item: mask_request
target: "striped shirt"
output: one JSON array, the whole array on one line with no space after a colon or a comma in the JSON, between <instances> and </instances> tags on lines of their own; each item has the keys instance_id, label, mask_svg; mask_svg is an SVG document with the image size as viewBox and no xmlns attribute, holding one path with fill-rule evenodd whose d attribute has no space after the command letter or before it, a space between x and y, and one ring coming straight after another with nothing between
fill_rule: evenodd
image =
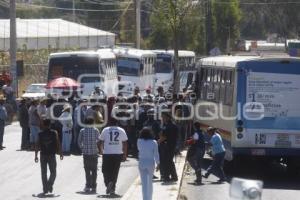
<instances>
[{"instance_id":1,"label":"striped shirt","mask_svg":"<svg viewBox=\"0 0 300 200\"><path fill-rule=\"evenodd\" d=\"M78 144L82 151L82 154L85 155L97 155L99 152L97 144L99 141L100 133L98 129L88 127L90 128L85 128L81 129L81 130L78 137Z\"/></svg>"}]
</instances>

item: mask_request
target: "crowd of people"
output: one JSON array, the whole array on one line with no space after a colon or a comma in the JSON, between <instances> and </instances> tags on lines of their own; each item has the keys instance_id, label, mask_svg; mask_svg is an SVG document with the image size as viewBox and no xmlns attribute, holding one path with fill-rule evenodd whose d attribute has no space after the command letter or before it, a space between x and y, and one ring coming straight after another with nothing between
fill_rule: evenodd
<instances>
[{"instance_id":1,"label":"crowd of people","mask_svg":"<svg viewBox=\"0 0 300 200\"><path fill-rule=\"evenodd\" d=\"M155 169L160 170L161 182L174 182L178 181L174 158L186 145L190 145L188 153L188 160L196 172L197 179L195 183L202 184L201 163L205 150L205 140L199 122L193 123L190 118L190 108L185 103L193 103L193 100L186 90L180 94L175 96L164 93L162 86L157 89L157 95L153 95L150 89L146 89L146 94L141 97L139 88L135 87L133 96L127 97L120 95L116 97L104 98L97 89L89 99L80 99L72 98L66 99L48 99L34 100L22 99L19 104L18 117L22 129L21 150L35 151L35 162L40 161L44 194L52 193L56 174L56 162L55 155L59 154L61 158L74 154L83 156L86 181L84 192L96 193L97 182L98 156L102 154L102 171L107 194L114 196L121 162L125 161L128 155L139 158L139 168L142 184L144 200L152 199L152 179L158 178L153 175ZM221 138L216 129L211 128L207 131L212 134L211 143L216 154L214 162L205 175L207 178L213 170L217 170L221 175L221 181L226 180L222 167L224 161L225 151ZM0 125L5 118L2 113L1 100L0 101ZM50 170L50 178L47 177L47 165ZM176 103L174 114L171 110L175 102ZM40 159L37 158L40 150ZM0 134L2 130L0 126Z\"/></svg>"}]
</instances>

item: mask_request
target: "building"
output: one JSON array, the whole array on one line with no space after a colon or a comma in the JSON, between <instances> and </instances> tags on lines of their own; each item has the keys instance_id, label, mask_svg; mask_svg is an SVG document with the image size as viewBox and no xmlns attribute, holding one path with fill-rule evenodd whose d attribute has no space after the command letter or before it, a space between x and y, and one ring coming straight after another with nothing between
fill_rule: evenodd
<instances>
[{"instance_id":1,"label":"building","mask_svg":"<svg viewBox=\"0 0 300 200\"><path fill-rule=\"evenodd\" d=\"M50 48L55 49L67 49L71 48L88 49L96 49L100 47L106 46L113 46L115 43L115 34L93 28L88 27L84 25L79 24L60 19L17 19L17 46L19 50L26 49L31 50L46 49ZM10 19L0 19L0 51L8 51L10 44Z\"/></svg>"}]
</instances>

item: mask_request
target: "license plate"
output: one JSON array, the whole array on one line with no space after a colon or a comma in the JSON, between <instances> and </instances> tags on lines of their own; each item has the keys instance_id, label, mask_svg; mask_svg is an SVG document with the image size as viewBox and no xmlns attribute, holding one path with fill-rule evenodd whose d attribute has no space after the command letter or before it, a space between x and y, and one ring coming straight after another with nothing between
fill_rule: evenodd
<instances>
[{"instance_id":1,"label":"license plate","mask_svg":"<svg viewBox=\"0 0 300 200\"><path fill-rule=\"evenodd\" d=\"M277 135L277 140L275 142L275 147L286 148L290 147L292 146L289 135L285 134L281 134Z\"/></svg>"},{"instance_id":2,"label":"license plate","mask_svg":"<svg viewBox=\"0 0 300 200\"><path fill-rule=\"evenodd\" d=\"M267 155L266 154L266 153L265 149L252 149L251 152L252 155L261 156Z\"/></svg>"},{"instance_id":3,"label":"license plate","mask_svg":"<svg viewBox=\"0 0 300 200\"><path fill-rule=\"evenodd\" d=\"M286 148L291 147L291 141L284 141L279 140L275 141L275 147L277 147Z\"/></svg>"}]
</instances>

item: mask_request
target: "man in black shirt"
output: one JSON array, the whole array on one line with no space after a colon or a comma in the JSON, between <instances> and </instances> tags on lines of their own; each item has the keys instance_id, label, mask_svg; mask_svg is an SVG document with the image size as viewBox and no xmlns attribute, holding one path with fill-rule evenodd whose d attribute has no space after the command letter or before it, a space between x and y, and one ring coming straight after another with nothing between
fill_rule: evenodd
<instances>
[{"instance_id":1,"label":"man in black shirt","mask_svg":"<svg viewBox=\"0 0 300 200\"><path fill-rule=\"evenodd\" d=\"M21 150L25 150L29 148L30 141L29 140L30 136L29 121L28 109L26 101L26 99L22 99L20 102L19 111L19 119L20 125L22 129L21 149Z\"/></svg>"},{"instance_id":2,"label":"man in black shirt","mask_svg":"<svg viewBox=\"0 0 300 200\"><path fill-rule=\"evenodd\" d=\"M201 166L205 152L205 140L204 135L201 129L201 125L199 122L195 122L194 125L194 135L188 140L186 142L187 145L190 145L187 155L187 159L191 166L195 171L196 176L196 180L193 182L197 185L203 184L202 183L202 179Z\"/></svg>"},{"instance_id":3,"label":"man in black shirt","mask_svg":"<svg viewBox=\"0 0 300 200\"><path fill-rule=\"evenodd\" d=\"M40 157L41 169L43 188L43 194L52 193L53 191L53 186L56 176L56 159L55 155L57 151L60 155L60 159L63 160L63 154L62 156L60 141L57 132L54 130L50 129L51 122L48 118L43 121L42 127L43 125L43 131L39 133L38 138L36 145L35 152L35 162L38 163L38 152L40 149ZM49 166L50 172L50 176L48 180L47 176L47 164Z\"/></svg>"},{"instance_id":4,"label":"man in black shirt","mask_svg":"<svg viewBox=\"0 0 300 200\"><path fill-rule=\"evenodd\" d=\"M171 181L178 181L178 178L176 170L174 161L173 161L175 154L176 146L178 135L178 130L177 126L173 123L171 114L165 112L163 113L162 114L163 124L162 131L160 136L159 143L161 147L161 156L162 154L161 163L161 170L162 180L166 182Z\"/></svg>"}]
</instances>

